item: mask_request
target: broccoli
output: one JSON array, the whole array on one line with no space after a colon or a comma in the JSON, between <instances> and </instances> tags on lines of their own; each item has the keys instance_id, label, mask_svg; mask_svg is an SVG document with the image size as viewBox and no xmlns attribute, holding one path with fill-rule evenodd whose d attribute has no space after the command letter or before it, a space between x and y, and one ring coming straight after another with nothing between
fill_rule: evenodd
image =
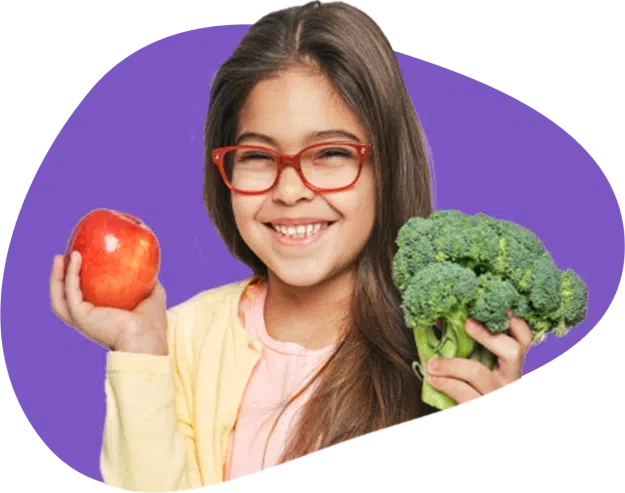
<instances>
[{"instance_id":1,"label":"broccoli","mask_svg":"<svg viewBox=\"0 0 625 493\"><path fill-rule=\"evenodd\" d=\"M488 326L490 331L494 333L504 332L509 329L509 319L507 315L508 310L517 306L520 298L520 294L508 280L503 280L499 278L491 273L487 272L479 277L479 287L478 291L473 299L473 306L470 314L471 318L481 321Z\"/></svg>"},{"instance_id":2,"label":"broccoli","mask_svg":"<svg viewBox=\"0 0 625 493\"><path fill-rule=\"evenodd\" d=\"M587 313L588 292L584 281L572 270L560 271L540 239L531 231L513 222L494 218L482 213L468 215L456 210L443 210L432 213L428 218L412 217L400 228L396 239L397 251L393 259L392 278L402 297L401 307L407 327L413 332L419 361L413 364L414 371L422 378L429 359L435 356L469 358L492 368L496 360L494 355L471 338L464 330L466 319L471 318L482 323L493 333L505 333L510 329L509 311L526 320L534 335L533 344L542 343L550 332L561 338L572 328L582 323ZM456 404L454 400L423 382L422 400L437 409L445 409Z\"/></svg>"},{"instance_id":3,"label":"broccoli","mask_svg":"<svg viewBox=\"0 0 625 493\"><path fill-rule=\"evenodd\" d=\"M587 314L588 293L586 285L577 273L569 268L562 273L560 291L561 295L559 311L557 313L557 325L554 329L555 334L561 336L566 335L571 328L577 326L583 322Z\"/></svg>"},{"instance_id":4,"label":"broccoli","mask_svg":"<svg viewBox=\"0 0 625 493\"><path fill-rule=\"evenodd\" d=\"M430 239L430 235L426 228L421 228L419 222L413 221L410 225L410 231L414 233L413 237L405 239L405 244L399 236L398 243L402 245L396 254L394 259L393 278L395 285L401 290L405 289L407 283L416 271L434 261L436 252L435 248Z\"/></svg>"},{"instance_id":5,"label":"broccoli","mask_svg":"<svg viewBox=\"0 0 625 493\"><path fill-rule=\"evenodd\" d=\"M465 321L469 316L469 309L465 301L473 298L478 287L478 278L472 270L450 262L434 262L418 271L410 280L405 290L402 305L407 325L413 330L420 362L425 362L437 355L467 357L473 352L475 342L464 330ZM451 399L429 386L424 386L424 400L429 403L434 402L448 406L452 404ZM442 322L442 329L444 336L439 339L435 331L435 323L439 318Z\"/></svg>"}]
</instances>

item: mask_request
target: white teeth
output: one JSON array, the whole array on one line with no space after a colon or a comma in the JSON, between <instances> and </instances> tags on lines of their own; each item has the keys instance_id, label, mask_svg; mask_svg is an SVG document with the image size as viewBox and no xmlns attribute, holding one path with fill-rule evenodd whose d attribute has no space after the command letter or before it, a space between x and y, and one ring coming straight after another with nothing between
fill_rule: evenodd
<instances>
[{"instance_id":1,"label":"white teeth","mask_svg":"<svg viewBox=\"0 0 625 493\"><path fill-rule=\"evenodd\" d=\"M328 223L318 223L314 224L302 225L295 226L291 226L273 225L274 229L282 234L291 238L300 238L309 237L316 233L320 230L328 226Z\"/></svg>"}]
</instances>

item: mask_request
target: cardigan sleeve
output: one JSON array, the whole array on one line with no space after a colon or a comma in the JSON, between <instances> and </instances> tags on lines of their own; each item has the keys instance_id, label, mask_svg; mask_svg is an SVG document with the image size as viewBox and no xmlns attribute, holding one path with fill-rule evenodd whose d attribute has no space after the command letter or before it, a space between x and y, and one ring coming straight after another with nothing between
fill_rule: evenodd
<instances>
[{"instance_id":1,"label":"cardigan sleeve","mask_svg":"<svg viewBox=\"0 0 625 493\"><path fill-rule=\"evenodd\" d=\"M106 408L100 464L103 480L108 485L133 491L155 492L184 490L202 486L196 453L194 430L190 412L190 384L187 369L191 367L181 341L175 315L171 309L168 314L168 356L161 356L110 351L107 355L105 387Z\"/></svg>"}]
</instances>

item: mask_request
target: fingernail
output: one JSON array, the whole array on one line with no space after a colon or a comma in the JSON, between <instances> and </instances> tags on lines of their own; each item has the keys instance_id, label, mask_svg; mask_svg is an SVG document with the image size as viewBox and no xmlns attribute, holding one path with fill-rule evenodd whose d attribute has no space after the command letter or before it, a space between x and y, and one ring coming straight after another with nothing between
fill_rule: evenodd
<instances>
[{"instance_id":1,"label":"fingernail","mask_svg":"<svg viewBox=\"0 0 625 493\"><path fill-rule=\"evenodd\" d=\"M435 371L437 370L439 366L439 362L437 358L432 358L428 363L428 370L431 371Z\"/></svg>"}]
</instances>

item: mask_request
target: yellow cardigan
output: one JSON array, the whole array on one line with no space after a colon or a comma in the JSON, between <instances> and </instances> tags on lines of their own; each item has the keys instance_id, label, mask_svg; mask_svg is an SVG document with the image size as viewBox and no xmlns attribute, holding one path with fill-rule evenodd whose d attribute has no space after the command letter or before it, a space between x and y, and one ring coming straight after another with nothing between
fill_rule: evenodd
<instances>
[{"instance_id":1,"label":"yellow cardigan","mask_svg":"<svg viewBox=\"0 0 625 493\"><path fill-rule=\"evenodd\" d=\"M108 353L105 384L106 410L100 464L104 482L109 485L130 490L150 492L190 489L222 482L230 433L235 423L242 396L252 370L260 356L261 344L249 336L238 317L238 302L244 289L255 277L204 291L167 311L169 356L157 356L112 351Z\"/></svg>"}]
</instances>

